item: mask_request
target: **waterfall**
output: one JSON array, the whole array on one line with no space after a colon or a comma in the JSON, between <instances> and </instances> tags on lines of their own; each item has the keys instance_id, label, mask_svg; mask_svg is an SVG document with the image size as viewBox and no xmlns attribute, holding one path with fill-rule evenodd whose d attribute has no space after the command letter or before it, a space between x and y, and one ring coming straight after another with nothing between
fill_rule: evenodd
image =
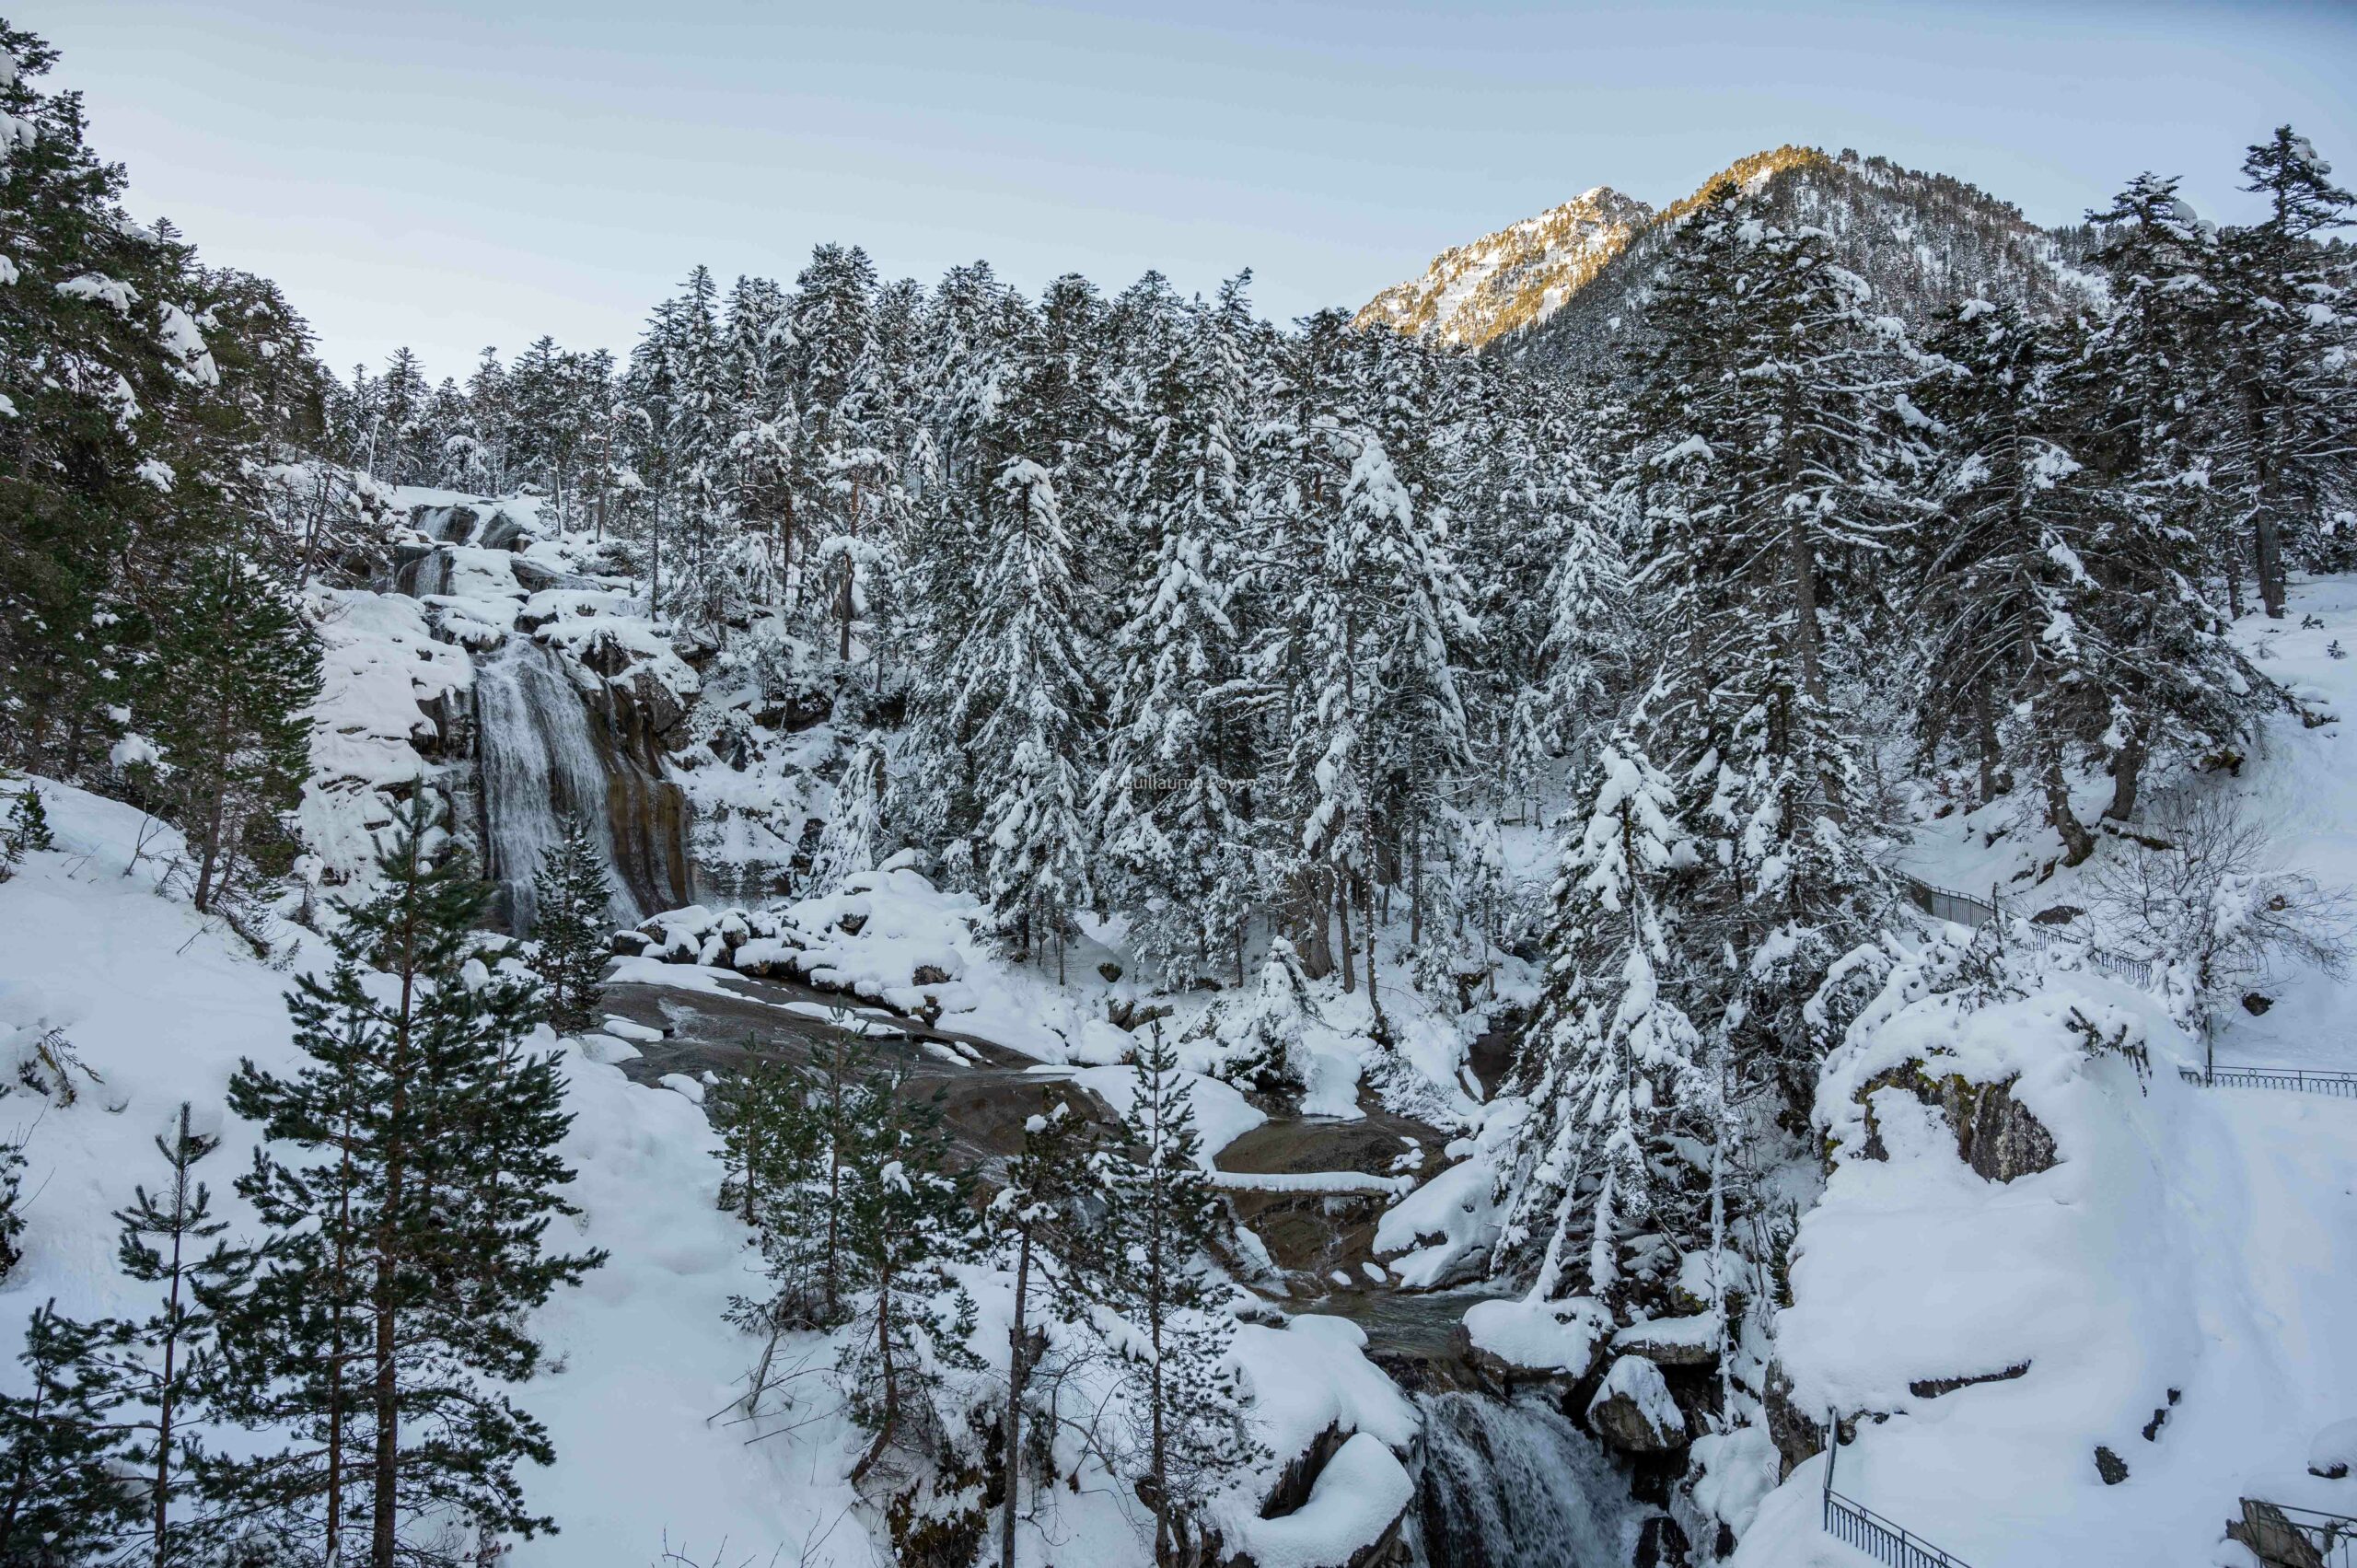
<instances>
[{"instance_id":1,"label":"waterfall","mask_svg":"<svg viewBox=\"0 0 2357 1568\"><path fill-rule=\"evenodd\" d=\"M510 930L528 934L537 912L533 881L544 853L557 843L567 813L578 813L587 821L603 852L616 889L610 913L621 922L634 922L647 912L645 894L665 892L675 859L652 835L644 805L649 795L670 787L631 775L597 732L591 710L552 650L528 637L513 636L478 669L474 698L488 876L497 883ZM618 820L633 841L618 855L615 834Z\"/></svg>"},{"instance_id":2,"label":"waterfall","mask_svg":"<svg viewBox=\"0 0 2357 1568\"><path fill-rule=\"evenodd\" d=\"M1620 1568L1631 1561L1643 1509L1629 1501L1628 1482L1601 1447L1541 1398L1503 1400L1474 1393L1447 1392L1417 1397L1423 1422L1417 1510L1418 1561L1429 1568Z\"/></svg>"}]
</instances>

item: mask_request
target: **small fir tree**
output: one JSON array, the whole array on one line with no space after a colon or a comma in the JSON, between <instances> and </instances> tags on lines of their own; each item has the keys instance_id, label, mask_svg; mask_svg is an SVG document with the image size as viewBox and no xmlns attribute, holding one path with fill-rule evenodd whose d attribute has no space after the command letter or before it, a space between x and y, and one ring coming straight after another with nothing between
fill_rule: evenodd
<instances>
[{"instance_id":1,"label":"small fir tree","mask_svg":"<svg viewBox=\"0 0 2357 1568\"><path fill-rule=\"evenodd\" d=\"M612 898L612 885L602 849L586 819L570 815L564 821L559 842L544 858L535 880L537 960L549 1021L561 1034L575 1034L595 1026L603 1012L603 976L610 957L606 936Z\"/></svg>"},{"instance_id":2,"label":"small fir tree","mask_svg":"<svg viewBox=\"0 0 2357 1568\"><path fill-rule=\"evenodd\" d=\"M123 1396L112 1377L106 1353L123 1334L119 1324L83 1325L57 1315L52 1300L32 1313L18 1360L27 1371L28 1393L0 1395L0 1568L52 1568L94 1560L139 1519L139 1498L115 1468L117 1439L110 1416Z\"/></svg>"},{"instance_id":3,"label":"small fir tree","mask_svg":"<svg viewBox=\"0 0 2357 1568\"><path fill-rule=\"evenodd\" d=\"M1051 1312L1068 1319L1080 1307L1094 1239L1087 1235L1086 1195L1094 1189L1097 1167L1094 1130L1055 1090L1046 1090L1039 1112L1026 1121L1023 1149L1006 1167L1005 1183L990 1206L989 1218L999 1243L1010 1255L1016 1283L1009 1335L1009 1384L1002 1445L1005 1473L1001 1524L1001 1568L1016 1568L1015 1540L1022 1467L1025 1403L1036 1356L1030 1289L1035 1273L1043 1276Z\"/></svg>"},{"instance_id":4,"label":"small fir tree","mask_svg":"<svg viewBox=\"0 0 2357 1568\"><path fill-rule=\"evenodd\" d=\"M224 1315L234 1315L259 1260L251 1249L221 1242L228 1224L213 1216L210 1189L193 1175L194 1167L217 1148L219 1138L193 1131L190 1105L181 1103L168 1136L159 1133L154 1141L169 1171L168 1183L155 1193L136 1185L133 1203L117 1213L119 1266L126 1278L158 1287L159 1301L150 1317L123 1328L103 1353L123 1403L140 1413L115 1423L122 1459L144 1478L147 1489L148 1548L139 1555L156 1568L196 1560L214 1538L202 1522L175 1516L175 1505L202 1492L210 1464L196 1430L209 1411L208 1391L218 1376L217 1336Z\"/></svg>"},{"instance_id":5,"label":"small fir tree","mask_svg":"<svg viewBox=\"0 0 2357 1568\"><path fill-rule=\"evenodd\" d=\"M1251 1462L1259 1448L1243 1425L1240 1390L1224 1360L1235 1330L1221 1284L1205 1254L1228 1233L1227 1210L1205 1173L1186 1077L1157 1024L1138 1054L1130 1109L1120 1126L1128 1158L1108 1162L1105 1195L1110 1207L1103 1227L1106 1281L1112 1305L1143 1327L1145 1353L1125 1363L1146 1469L1141 1487L1155 1513L1156 1563L1184 1561L1191 1511L1220 1476Z\"/></svg>"},{"instance_id":6,"label":"small fir tree","mask_svg":"<svg viewBox=\"0 0 2357 1568\"><path fill-rule=\"evenodd\" d=\"M949 1169L938 1094L930 1102L912 1099L903 1074L877 1074L859 1086L852 1101L859 1159L844 1170L841 1265L857 1290L837 1369L853 1419L874 1434L851 1476L855 1483L897 1447L936 1453L946 1427L935 1400L948 1370L978 1370L981 1363L967 1346L974 1326L975 1304L947 1270L973 1254L974 1227L965 1179Z\"/></svg>"}]
</instances>

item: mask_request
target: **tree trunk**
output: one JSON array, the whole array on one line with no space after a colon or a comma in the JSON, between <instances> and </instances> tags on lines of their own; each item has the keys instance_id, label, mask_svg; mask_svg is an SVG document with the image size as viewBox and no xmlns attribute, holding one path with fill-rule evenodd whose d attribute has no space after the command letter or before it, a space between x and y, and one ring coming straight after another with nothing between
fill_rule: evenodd
<instances>
[{"instance_id":1,"label":"tree trunk","mask_svg":"<svg viewBox=\"0 0 2357 1568\"><path fill-rule=\"evenodd\" d=\"M1356 989L1353 945L1349 915L1349 878L1338 870L1332 874L1333 908L1339 929L1339 949L1342 976L1342 990L1347 995Z\"/></svg>"},{"instance_id":2,"label":"tree trunk","mask_svg":"<svg viewBox=\"0 0 2357 1568\"><path fill-rule=\"evenodd\" d=\"M1986 678L1975 682L1972 697L1972 714L1979 755L1979 804L1984 807L1992 802L1997 794L1998 742Z\"/></svg>"},{"instance_id":3,"label":"tree trunk","mask_svg":"<svg viewBox=\"0 0 2357 1568\"><path fill-rule=\"evenodd\" d=\"M2141 779L2141 772L2148 754L2148 746L2141 732L2133 732L2115 759L2113 797L2102 815L2107 819L2126 822L2133 817Z\"/></svg>"},{"instance_id":4,"label":"tree trunk","mask_svg":"<svg viewBox=\"0 0 2357 1568\"><path fill-rule=\"evenodd\" d=\"M2074 816L2059 756L2049 755L2045 763L2044 781L2049 819L2061 837L2065 850L2063 864L2070 866L2079 865L2091 856L2094 847L2092 834Z\"/></svg>"},{"instance_id":5,"label":"tree trunk","mask_svg":"<svg viewBox=\"0 0 2357 1568\"><path fill-rule=\"evenodd\" d=\"M1028 1285L1032 1243L1031 1234L1028 1228L1020 1234L1011 1332L1009 1393L1004 1436L1005 1484L1002 1527L1002 1568L1015 1568L1022 1402L1027 1381L1026 1332Z\"/></svg>"}]
</instances>

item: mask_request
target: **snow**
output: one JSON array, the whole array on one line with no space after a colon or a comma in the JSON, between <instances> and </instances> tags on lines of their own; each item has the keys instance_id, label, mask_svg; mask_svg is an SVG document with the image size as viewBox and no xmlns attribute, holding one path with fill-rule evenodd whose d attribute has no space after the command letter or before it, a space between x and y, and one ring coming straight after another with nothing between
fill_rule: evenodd
<instances>
[{"instance_id":1,"label":"snow","mask_svg":"<svg viewBox=\"0 0 2357 1568\"><path fill-rule=\"evenodd\" d=\"M1512 1367L1533 1372L1585 1376L1595 1362L1597 1347L1609 1340L1614 1329L1609 1310L1589 1296L1550 1301L1525 1298L1481 1301L1468 1309L1463 1323L1473 1348L1499 1358Z\"/></svg>"},{"instance_id":2,"label":"snow","mask_svg":"<svg viewBox=\"0 0 2357 1568\"><path fill-rule=\"evenodd\" d=\"M1259 1568L1345 1568L1359 1551L1375 1544L1401 1514L1414 1494L1414 1484L1401 1463L1379 1439L1364 1431L1349 1437L1318 1475L1303 1507L1277 1519L1246 1521L1240 1543Z\"/></svg>"},{"instance_id":3,"label":"snow","mask_svg":"<svg viewBox=\"0 0 2357 1568\"><path fill-rule=\"evenodd\" d=\"M851 1568L872 1558L843 1483L858 1436L830 1406L810 1409L811 1424L790 1438L753 1444L723 1420L749 1353L721 1316L755 1265L740 1229L714 1205L721 1177L717 1143L701 1110L681 1095L633 1086L618 1070L568 1051L562 1062L573 1122L560 1153L579 1173L568 1194L586 1213L559 1225L563 1246L610 1248L614 1260L535 1317L552 1370L515 1392L551 1428L560 1462L521 1476L532 1506L557 1518L562 1534L513 1548L513 1568L644 1568L669 1540L711 1548L721 1538L756 1556L826 1537L810 1563ZM29 1132L25 1258L0 1291L0 1388L21 1388L14 1348L27 1312L49 1296L69 1316L131 1311L143 1290L116 1272L111 1210L128 1201L131 1181L154 1179L151 1134L183 1099L214 1115L240 1055L282 1072L294 1061L281 993L290 978L253 960L235 940L175 900L154 895L157 856L180 847L169 831L151 840L146 859L125 874L144 822L134 808L41 781L59 850L34 855L0 890L0 927L10 935L0 979L0 1031L36 1022L61 1027L104 1083L69 1107L0 1099L0 1129ZM203 1165L220 1215L244 1235L256 1228L231 1179L250 1162L254 1129L223 1116L224 1147ZM296 967L317 966L320 951L306 942Z\"/></svg>"},{"instance_id":4,"label":"snow","mask_svg":"<svg viewBox=\"0 0 2357 1568\"><path fill-rule=\"evenodd\" d=\"M2175 1064L2199 1056L2154 999L2092 975L2049 975L2027 995L1967 1013L1904 967L1829 1065L1817 1109L1837 1159L1821 1202L1803 1218L1790 1270L1794 1302L1777 1319L1777 1348L1799 1410L1874 1413L1840 1457L1840 1490L1980 1568L2076 1560L2205 1563L2241 1496L2346 1512L2345 1492L2306 1474L2312 1436L2347 1413L2357 1362L2357 1104L2316 1097L2202 1089L2181 1082ZM1865 1090L1871 1077L1911 1059L1974 1083L2002 1083L2055 1137L2059 1163L1999 1184L1967 1167L1941 1114L1901 1089ZM1810 1461L1765 1502L1735 1562L1777 1566L1817 1561L1821 1459ZM2087 1056L2069 1025L2073 1009L2105 1031L2125 1025L2153 1053L2148 1081L2119 1055ZM2129 1481L2106 1487L2095 1466L2099 1445L2127 1462ZM1865 1158L1866 1093L1887 1159ZM1941 1379L1990 1378L1940 1393Z\"/></svg>"},{"instance_id":5,"label":"snow","mask_svg":"<svg viewBox=\"0 0 2357 1568\"><path fill-rule=\"evenodd\" d=\"M1618 1357L1609 1367L1587 1406L1592 1422L1599 1406L1615 1400L1627 1400L1655 1432L1673 1436L1686 1432L1685 1419L1669 1390L1659 1366L1645 1356L1630 1354Z\"/></svg>"}]
</instances>

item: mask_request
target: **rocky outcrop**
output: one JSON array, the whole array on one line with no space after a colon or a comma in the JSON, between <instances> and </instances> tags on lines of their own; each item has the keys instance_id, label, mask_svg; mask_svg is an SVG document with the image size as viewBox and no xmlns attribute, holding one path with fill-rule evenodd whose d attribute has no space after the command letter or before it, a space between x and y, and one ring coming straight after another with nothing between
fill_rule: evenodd
<instances>
[{"instance_id":1,"label":"rocky outcrop","mask_svg":"<svg viewBox=\"0 0 2357 1568\"><path fill-rule=\"evenodd\" d=\"M1879 1089L1903 1089L1926 1105L1938 1109L1956 1137L1959 1157L1983 1179L2003 1183L2051 1168L2057 1162L2057 1146L2051 1132L2014 1095L2015 1076L1993 1083L1974 1083L1955 1073L1933 1078L1921 1062L1910 1062L1870 1079L1856 1095L1866 1112L1867 1133L1863 1151L1867 1158L1888 1158L1875 1119L1871 1097Z\"/></svg>"},{"instance_id":2,"label":"rocky outcrop","mask_svg":"<svg viewBox=\"0 0 2357 1568\"><path fill-rule=\"evenodd\" d=\"M1598 1439L1612 1448L1632 1455L1660 1454L1686 1447L1689 1441L1688 1424L1659 1367L1641 1355L1623 1355L1614 1362L1586 1409L1587 1423Z\"/></svg>"}]
</instances>

